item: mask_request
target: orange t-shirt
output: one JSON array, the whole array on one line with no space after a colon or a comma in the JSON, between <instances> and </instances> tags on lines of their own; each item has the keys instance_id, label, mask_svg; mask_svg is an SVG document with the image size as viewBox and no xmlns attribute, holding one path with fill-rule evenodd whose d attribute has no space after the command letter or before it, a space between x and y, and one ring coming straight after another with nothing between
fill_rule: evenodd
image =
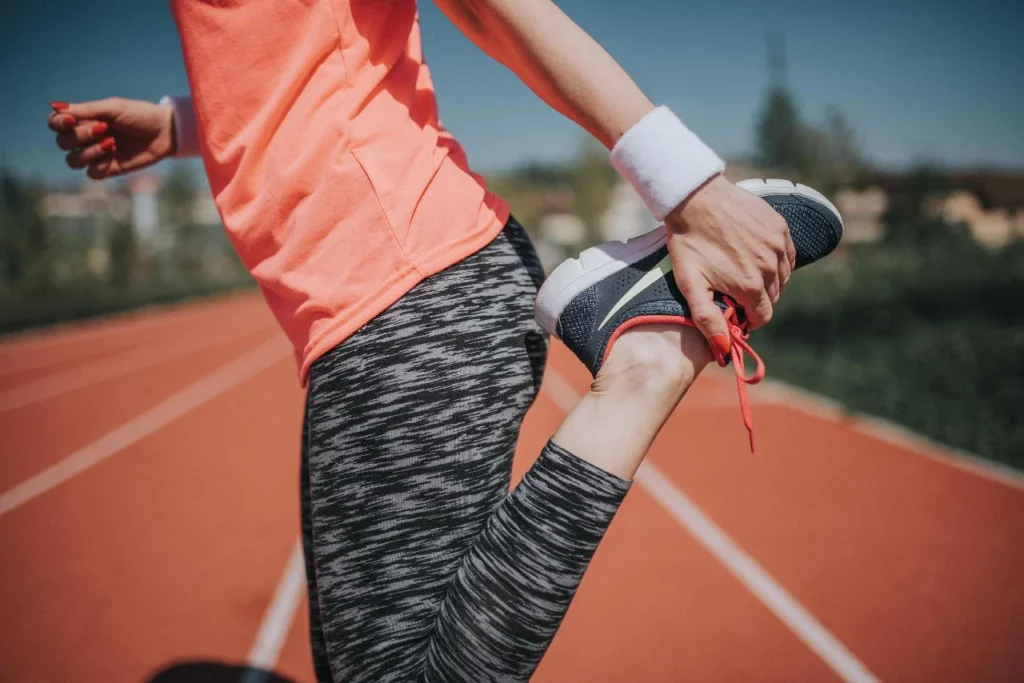
<instances>
[{"instance_id":1,"label":"orange t-shirt","mask_svg":"<svg viewBox=\"0 0 1024 683\"><path fill-rule=\"evenodd\" d=\"M179 31L198 124L204 162L217 205L232 242L294 346L304 384L310 364L391 305L423 279L481 249L496 237L508 217L508 208L469 168L461 146L439 123L431 76L422 54L416 0L170 0Z\"/></svg>"}]
</instances>

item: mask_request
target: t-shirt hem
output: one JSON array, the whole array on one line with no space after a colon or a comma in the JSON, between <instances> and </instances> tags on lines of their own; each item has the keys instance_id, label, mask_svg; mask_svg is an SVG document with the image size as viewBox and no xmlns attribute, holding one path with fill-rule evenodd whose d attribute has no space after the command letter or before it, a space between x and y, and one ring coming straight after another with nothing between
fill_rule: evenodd
<instances>
[{"instance_id":1,"label":"t-shirt hem","mask_svg":"<svg viewBox=\"0 0 1024 683\"><path fill-rule=\"evenodd\" d=\"M411 265L408 272L365 304L354 315L351 311L345 312L344 318L335 320L320 334L306 345L299 367L299 380L303 388L307 386L310 367L323 355L346 339L396 302L423 280L457 263L490 244L501 232L508 220L510 211L503 201L494 211L495 219L484 228L455 243L427 254L420 262Z\"/></svg>"}]
</instances>

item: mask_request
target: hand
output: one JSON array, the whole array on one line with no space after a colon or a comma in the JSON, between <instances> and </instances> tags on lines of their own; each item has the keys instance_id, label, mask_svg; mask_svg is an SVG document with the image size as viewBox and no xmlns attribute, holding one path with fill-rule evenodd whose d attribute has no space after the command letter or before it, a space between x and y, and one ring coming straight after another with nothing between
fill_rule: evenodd
<instances>
[{"instance_id":1,"label":"hand","mask_svg":"<svg viewBox=\"0 0 1024 683\"><path fill-rule=\"evenodd\" d=\"M744 311L752 329L765 325L772 317L774 303L778 300L795 266L795 251L786 221L763 200L737 187L720 176L715 176L666 218L669 251L677 283L690 308L693 320L718 356L728 354L731 345L728 327L721 310L712 302L714 293L719 292L732 298Z\"/></svg>"},{"instance_id":2,"label":"hand","mask_svg":"<svg viewBox=\"0 0 1024 683\"><path fill-rule=\"evenodd\" d=\"M56 141L58 147L69 152L66 158L67 165L74 169L86 168L88 177L98 180L115 176L149 166L174 153L173 108L144 101L119 98L108 98L102 100L71 104L56 102L51 104L55 111L48 117L48 127L57 132Z\"/></svg>"}]
</instances>

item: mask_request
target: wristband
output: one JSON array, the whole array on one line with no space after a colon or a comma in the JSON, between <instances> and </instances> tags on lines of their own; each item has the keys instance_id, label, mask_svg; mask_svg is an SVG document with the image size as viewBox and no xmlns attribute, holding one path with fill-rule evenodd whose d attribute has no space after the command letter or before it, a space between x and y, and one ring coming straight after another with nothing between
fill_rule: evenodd
<instances>
[{"instance_id":1,"label":"wristband","mask_svg":"<svg viewBox=\"0 0 1024 683\"><path fill-rule=\"evenodd\" d=\"M661 106L654 109L628 130L612 149L611 164L632 185L656 219L661 221L709 179L725 170L723 161L692 132L683 123L668 107Z\"/></svg>"},{"instance_id":2,"label":"wristband","mask_svg":"<svg viewBox=\"0 0 1024 683\"><path fill-rule=\"evenodd\" d=\"M200 147L195 115L191 98L180 96L165 96L158 102L162 106L170 106L173 111L173 121L176 147L174 157L191 157L200 155Z\"/></svg>"}]
</instances>

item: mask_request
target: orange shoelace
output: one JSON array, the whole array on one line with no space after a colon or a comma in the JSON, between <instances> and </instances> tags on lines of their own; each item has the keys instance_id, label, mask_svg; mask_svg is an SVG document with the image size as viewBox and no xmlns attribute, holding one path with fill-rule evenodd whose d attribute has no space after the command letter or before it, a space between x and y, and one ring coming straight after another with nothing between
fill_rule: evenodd
<instances>
[{"instance_id":1,"label":"orange shoelace","mask_svg":"<svg viewBox=\"0 0 1024 683\"><path fill-rule=\"evenodd\" d=\"M731 358L736 377L737 392L742 419L748 434L751 452L755 452L754 431L747 386L756 384L764 379L766 371L763 361L747 341L749 335L747 322L739 318L737 305L729 297L723 297L727 307L724 313L728 325L731 342ZM666 315L647 315L629 319L615 330L606 345L602 363L606 361L616 340L626 331L639 325L654 323L682 324L695 327L692 319ZM747 375L745 365L747 353L754 359L756 366L752 374ZM718 352L713 350L717 362L723 367L728 363Z\"/></svg>"},{"instance_id":2,"label":"orange shoelace","mask_svg":"<svg viewBox=\"0 0 1024 683\"><path fill-rule=\"evenodd\" d=\"M746 321L740 322L735 304L730 298L725 298L727 308L724 314L729 327L731 346L732 365L735 371L737 391L742 419L748 434L751 452L755 452L754 430L747 386L756 384L763 380L767 370L762 360L747 340L749 335ZM746 353L755 361L756 366L752 374L746 374ZM722 355L715 351L716 359L721 366L725 364Z\"/></svg>"}]
</instances>

